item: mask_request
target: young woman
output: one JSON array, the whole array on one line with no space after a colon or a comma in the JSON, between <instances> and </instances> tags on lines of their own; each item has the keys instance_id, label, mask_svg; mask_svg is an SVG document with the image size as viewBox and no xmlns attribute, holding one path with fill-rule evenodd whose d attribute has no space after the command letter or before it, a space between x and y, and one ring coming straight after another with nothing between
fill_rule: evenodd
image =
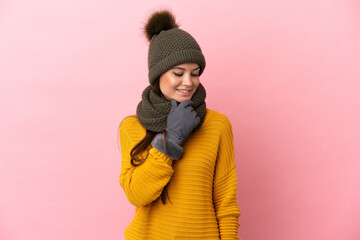
<instances>
[{"instance_id":1,"label":"young woman","mask_svg":"<svg viewBox=\"0 0 360 240\"><path fill-rule=\"evenodd\" d=\"M232 128L228 118L223 114L206 108L205 98L206 92L199 78L205 67L205 59L197 42L188 32L179 29L171 12L165 10L152 13L145 26L145 33L150 42L148 55L149 79L150 84L143 92L141 102L137 105L136 115L125 118L120 125L120 140L122 157L120 183L129 201L136 206L135 217L125 231L125 238L129 240L150 239L162 240L167 239L239 239L237 235L239 225L238 220L240 213L236 199L237 185Z\"/></svg>"}]
</instances>

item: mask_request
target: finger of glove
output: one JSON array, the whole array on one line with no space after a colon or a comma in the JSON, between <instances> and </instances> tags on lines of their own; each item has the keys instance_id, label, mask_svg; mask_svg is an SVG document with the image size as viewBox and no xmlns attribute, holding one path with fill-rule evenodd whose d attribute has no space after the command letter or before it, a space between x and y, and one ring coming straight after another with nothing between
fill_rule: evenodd
<instances>
[{"instance_id":1,"label":"finger of glove","mask_svg":"<svg viewBox=\"0 0 360 240\"><path fill-rule=\"evenodd\" d=\"M174 109L178 107L178 102L174 99L172 99L171 102L172 106L171 109Z\"/></svg>"},{"instance_id":2,"label":"finger of glove","mask_svg":"<svg viewBox=\"0 0 360 240\"><path fill-rule=\"evenodd\" d=\"M178 107L185 108L189 106L193 107L194 106L194 102L191 100L186 100L182 102L178 105L180 106Z\"/></svg>"},{"instance_id":3,"label":"finger of glove","mask_svg":"<svg viewBox=\"0 0 360 240\"><path fill-rule=\"evenodd\" d=\"M198 115L196 111L194 110L192 110L191 113L194 118L197 117L198 117Z\"/></svg>"},{"instance_id":4,"label":"finger of glove","mask_svg":"<svg viewBox=\"0 0 360 240\"><path fill-rule=\"evenodd\" d=\"M196 116L196 127L201 121L201 120L199 116Z\"/></svg>"},{"instance_id":5,"label":"finger of glove","mask_svg":"<svg viewBox=\"0 0 360 240\"><path fill-rule=\"evenodd\" d=\"M197 113L192 106L188 106L186 107L185 108L183 111L185 115L186 113L187 115L195 117L197 114Z\"/></svg>"},{"instance_id":6,"label":"finger of glove","mask_svg":"<svg viewBox=\"0 0 360 240\"><path fill-rule=\"evenodd\" d=\"M197 112L195 111L194 110L191 106L186 107L185 109L181 109L181 114L180 118L193 122L193 119L197 116Z\"/></svg>"},{"instance_id":7,"label":"finger of glove","mask_svg":"<svg viewBox=\"0 0 360 240\"><path fill-rule=\"evenodd\" d=\"M186 128L186 132L188 136L197 126L198 126L200 122L200 118L197 116L195 117L194 117L187 123Z\"/></svg>"},{"instance_id":8,"label":"finger of glove","mask_svg":"<svg viewBox=\"0 0 360 240\"><path fill-rule=\"evenodd\" d=\"M184 116L185 115L189 116L188 117L188 121L189 119L194 125L195 123L195 126L199 124L200 120L200 119L196 111L190 106L188 106L185 110Z\"/></svg>"}]
</instances>

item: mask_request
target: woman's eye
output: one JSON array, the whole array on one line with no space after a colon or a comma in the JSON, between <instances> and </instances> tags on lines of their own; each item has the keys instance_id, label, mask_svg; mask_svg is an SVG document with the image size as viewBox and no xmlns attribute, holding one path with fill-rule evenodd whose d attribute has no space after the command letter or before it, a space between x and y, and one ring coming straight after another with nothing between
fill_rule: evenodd
<instances>
[{"instance_id":1,"label":"woman's eye","mask_svg":"<svg viewBox=\"0 0 360 240\"><path fill-rule=\"evenodd\" d=\"M174 76L175 75L179 77L183 76L183 73L178 73L174 72ZM199 74L195 74L191 73L192 78L193 77L195 77L199 76Z\"/></svg>"},{"instance_id":2,"label":"woman's eye","mask_svg":"<svg viewBox=\"0 0 360 240\"><path fill-rule=\"evenodd\" d=\"M180 77L184 74L181 73L178 73L174 72L175 75L179 77Z\"/></svg>"}]
</instances>

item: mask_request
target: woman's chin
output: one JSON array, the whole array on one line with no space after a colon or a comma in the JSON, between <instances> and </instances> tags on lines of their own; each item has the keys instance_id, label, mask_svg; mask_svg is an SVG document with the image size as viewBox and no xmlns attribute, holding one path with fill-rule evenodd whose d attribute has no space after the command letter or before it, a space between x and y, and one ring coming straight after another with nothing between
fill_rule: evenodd
<instances>
[{"instance_id":1,"label":"woman's chin","mask_svg":"<svg viewBox=\"0 0 360 240\"><path fill-rule=\"evenodd\" d=\"M178 98L174 98L178 103L179 101L179 103L187 100L191 100L191 97L176 97Z\"/></svg>"}]
</instances>

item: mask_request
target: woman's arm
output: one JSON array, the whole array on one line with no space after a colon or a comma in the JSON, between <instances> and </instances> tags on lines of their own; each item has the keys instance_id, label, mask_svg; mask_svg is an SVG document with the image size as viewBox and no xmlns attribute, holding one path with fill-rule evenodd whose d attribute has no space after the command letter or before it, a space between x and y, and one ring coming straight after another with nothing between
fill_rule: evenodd
<instances>
[{"instance_id":1,"label":"woman's arm","mask_svg":"<svg viewBox=\"0 0 360 240\"><path fill-rule=\"evenodd\" d=\"M133 128L139 127L134 119L124 119L120 126L120 140L122 161L121 164L121 171L119 181L130 203L138 207L144 206L156 200L160 195L164 187L169 181L174 171L171 166L173 160L152 147L149 151L149 153L144 163L134 168L131 164L131 160L130 153L132 149L138 142L141 137L139 137L139 131Z\"/></svg>"},{"instance_id":2,"label":"woman's arm","mask_svg":"<svg viewBox=\"0 0 360 240\"><path fill-rule=\"evenodd\" d=\"M234 151L233 136L231 124L227 117L224 115L222 126L223 126L219 149L216 165L214 180L214 186L213 197L216 211L216 215L218 220L221 239L239 239L237 234L239 225L238 218L241 213L237 203L236 194L237 196L237 181L235 164Z\"/></svg>"}]
</instances>

